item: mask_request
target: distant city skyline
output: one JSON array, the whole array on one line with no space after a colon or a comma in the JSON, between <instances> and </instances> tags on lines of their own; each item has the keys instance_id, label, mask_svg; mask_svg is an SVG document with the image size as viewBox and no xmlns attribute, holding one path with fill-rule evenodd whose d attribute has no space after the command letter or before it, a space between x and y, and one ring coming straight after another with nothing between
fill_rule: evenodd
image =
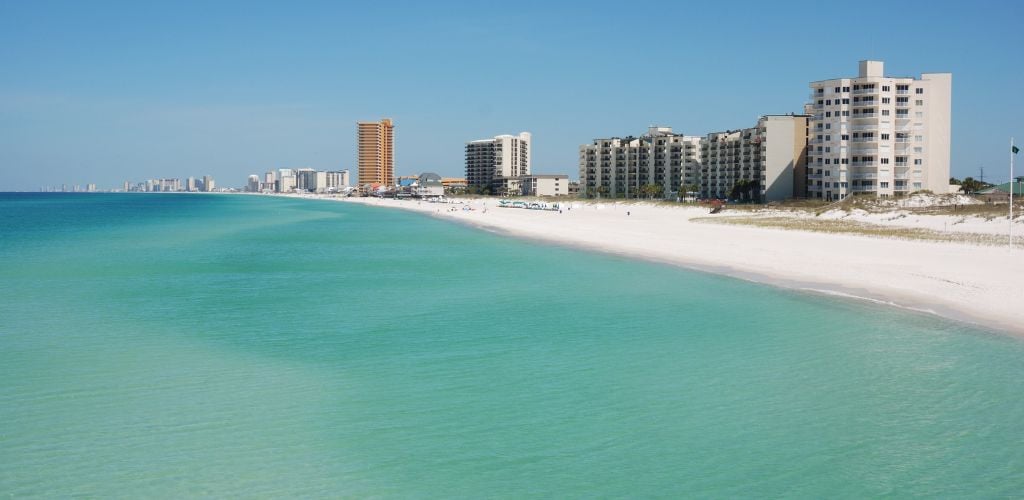
<instances>
[{"instance_id":1,"label":"distant city skyline","mask_svg":"<svg viewBox=\"0 0 1024 500\"><path fill-rule=\"evenodd\" d=\"M749 1L695 8L684 4L630 9L614 3L523 3L510 10L504 5L434 4L293 6L245 3L140 5L132 3L3 3L0 7L0 190L36 191L42 186L96 183L101 189L116 188L125 182L206 171L224 187L243 187L249 174L302 166L320 170L357 170L356 122L391 117L395 122L395 176L431 171L446 176L462 176L466 141L503 131L530 130L534 172L577 172L578 146L608 135L626 136L651 125L671 126L677 133L698 135L756 121L760 115L800 112L809 100L807 82L848 76L852 60L885 60L887 74L912 76L925 72L953 72L951 176L977 178L983 166L987 181L1006 182L1008 138L1024 143L1024 98L1017 90L1024 76L1019 47L1024 47L1023 7L1015 2L981 2L968 8L929 8L925 22L919 4L858 2L859 12L885 12L868 21L841 5L811 3L779 6Z\"/></svg>"}]
</instances>

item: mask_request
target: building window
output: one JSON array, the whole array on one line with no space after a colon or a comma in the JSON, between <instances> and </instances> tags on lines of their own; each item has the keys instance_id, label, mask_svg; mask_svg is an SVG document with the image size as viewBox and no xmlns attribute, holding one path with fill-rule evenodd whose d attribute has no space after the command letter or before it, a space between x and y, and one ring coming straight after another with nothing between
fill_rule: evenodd
<instances>
[{"instance_id":1,"label":"building window","mask_svg":"<svg viewBox=\"0 0 1024 500\"><path fill-rule=\"evenodd\" d=\"M841 161L842 164L848 164L849 161L848 158L842 158Z\"/></svg>"},{"instance_id":2,"label":"building window","mask_svg":"<svg viewBox=\"0 0 1024 500\"><path fill-rule=\"evenodd\" d=\"M882 133L880 136L881 140L886 141L888 141L890 138L890 134L886 133Z\"/></svg>"},{"instance_id":3,"label":"building window","mask_svg":"<svg viewBox=\"0 0 1024 500\"><path fill-rule=\"evenodd\" d=\"M841 91L841 87L835 87L834 92L836 93L840 93Z\"/></svg>"},{"instance_id":4,"label":"building window","mask_svg":"<svg viewBox=\"0 0 1024 500\"><path fill-rule=\"evenodd\" d=\"M881 165L882 164L888 165L889 163L889 158L885 157L884 158L880 158Z\"/></svg>"},{"instance_id":5,"label":"building window","mask_svg":"<svg viewBox=\"0 0 1024 500\"><path fill-rule=\"evenodd\" d=\"M884 189L889 187L889 182L885 181L881 181L880 184L880 188L882 188Z\"/></svg>"},{"instance_id":6,"label":"building window","mask_svg":"<svg viewBox=\"0 0 1024 500\"><path fill-rule=\"evenodd\" d=\"M825 117L831 117L831 112L825 112Z\"/></svg>"},{"instance_id":7,"label":"building window","mask_svg":"<svg viewBox=\"0 0 1024 500\"><path fill-rule=\"evenodd\" d=\"M884 116L890 116L890 112L888 109L884 109L881 111L881 115Z\"/></svg>"},{"instance_id":8,"label":"building window","mask_svg":"<svg viewBox=\"0 0 1024 500\"><path fill-rule=\"evenodd\" d=\"M916 88L915 91L916 94L920 94L919 95L924 93L924 89L922 88Z\"/></svg>"},{"instance_id":9,"label":"building window","mask_svg":"<svg viewBox=\"0 0 1024 500\"><path fill-rule=\"evenodd\" d=\"M848 110L843 110L842 112L842 116L850 116L850 111Z\"/></svg>"},{"instance_id":10,"label":"building window","mask_svg":"<svg viewBox=\"0 0 1024 500\"><path fill-rule=\"evenodd\" d=\"M922 160L920 159L915 159L914 161L914 165L922 165Z\"/></svg>"},{"instance_id":11,"label":"building window","mask_svg":"<svg viewBox=\"0 0 1024 500\"><path fill-rule=\"evenodd\" d=\"M844 86L842 91L845 92L850 92L850 87L846 86Z\"/></svg>"},{"instance_id":12,"label":"building window","mask_svg":"<svg viewBox=\"0 0 1024 500\"><path fill-rule=\"evenodd\" d=\"M832 103L831 99L825 101L825 105L831 105Z\"/></svg>"},{"instance_id":13,"label":"building window","mask_svg":"<svg viewBox=\"0 0 1024 500\"><path fill-rule=\"evenodd\" d=\"M882 104L890 104L891 100L889 97L883 97L882 100Z\"/></svg>"},{"instance_id":14,"label":"building window","mask_svg":"<svg viewBox=\"0 0 1024 500\"><path fill-rule=\"evenodd\" d=\"M891 90L890 87L891 86L882 86L882 91L885 92L889 92Z\"/></svg>"},{"instance_id":15,"label":"building window","mask_svg":"<svg viewBox=\"0 0 1024 500\"><path fill-rule=\"evenodd\" d=\"M918 106L923 106L923 100L915 100L915 105Z\"/></svg>"},{"instance_id":16,"label":"building window","mask_svg":"<svg viewBox=\"0 0 1024 500\"><path fill-rule=\"evenodd\" d=\"M915 138L915 142L922 142L923 140L923 136L919 135L916 135Z\"/></svg>"},{"instance_id":17,"label":"building window","mask_svg":"<svg viewBox=\"0 0 1024 500\"><path fill-rule=\"evenodd\" d=\"M841 140L846 141L848 141L850 137L849 136L848 134L842 134L841 136Z\"/></svg>"}]
</instances>

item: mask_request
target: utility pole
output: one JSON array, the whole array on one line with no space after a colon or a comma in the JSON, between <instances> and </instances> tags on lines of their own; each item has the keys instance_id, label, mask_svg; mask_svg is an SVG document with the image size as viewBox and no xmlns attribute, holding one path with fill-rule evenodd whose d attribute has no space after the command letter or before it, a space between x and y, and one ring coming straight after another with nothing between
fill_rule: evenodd
<instances>
[{"instance_id":1,"label":"utility pole","mask_svg":"<svg viewBox=\"0 0 1024 500\"><path fill-rule=\"evenodd\" d=\"M984 183L984 167L982 166L980 166L980 173L979 178L980 182Z\"/></svg>"}]
</instances>

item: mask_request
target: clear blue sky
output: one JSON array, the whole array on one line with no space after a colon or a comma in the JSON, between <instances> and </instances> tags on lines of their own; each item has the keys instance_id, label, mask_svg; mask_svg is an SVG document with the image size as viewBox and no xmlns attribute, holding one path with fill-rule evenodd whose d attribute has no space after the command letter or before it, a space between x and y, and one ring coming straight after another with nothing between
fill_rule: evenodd
<instances>
[{"instance_id":1,"label":"clear blue sky","mask_svg":"<svg viewBox=\"0 0 1024 500\"><path fill-rule=\"evenodd\" d=\"M983 164L987 180L1006 180L1009 136L1024 142L1024 5L1020 2L769 2L477 2L364 2L355 6L336 2L61 2L0 0L0 190L36 190L42 185L96 182L102 188L157 177L215 176L219 185L243 185L247 175L281 167L355 168L355 121L392 117L396 123L396 172L402 174L435 171L444 175L462 174L464 142L504 133L533 132L535 173L577 173L577 146L598 137L643 133L649 124L666 125L689 135L753 125L759 114L800 112L812 80L856 75L858 59L884 59L888 75L953 72L953 176L976 176Z\"/></svg>"}]
</instances>

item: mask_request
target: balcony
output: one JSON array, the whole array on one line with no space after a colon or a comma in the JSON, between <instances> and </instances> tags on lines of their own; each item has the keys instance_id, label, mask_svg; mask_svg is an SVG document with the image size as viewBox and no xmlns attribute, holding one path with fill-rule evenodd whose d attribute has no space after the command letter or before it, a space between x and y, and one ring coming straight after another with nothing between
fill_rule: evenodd
<instances>
[{"instance_id":1,"label":"balcony","mask_svg":"<svg viewBox=\"0 0 1024 500\"><path fill-rule=\"evenodd\" d=\"M855 95L876 94L879 92L878 86L875 86L871 88L863 88L851 91L851 94Z\"/></svg>"},{"instance_id":2,"label":"balcony","mask_svg":"<svg viewBox=\"0 0 1024 500\"><path fill-rule=\"evenodd\" d=\"M872 107L877 105L878 101L871 100L869 101L860 101L854 102L852 103L852 107Z\"/></svg>"}]
</instances>

